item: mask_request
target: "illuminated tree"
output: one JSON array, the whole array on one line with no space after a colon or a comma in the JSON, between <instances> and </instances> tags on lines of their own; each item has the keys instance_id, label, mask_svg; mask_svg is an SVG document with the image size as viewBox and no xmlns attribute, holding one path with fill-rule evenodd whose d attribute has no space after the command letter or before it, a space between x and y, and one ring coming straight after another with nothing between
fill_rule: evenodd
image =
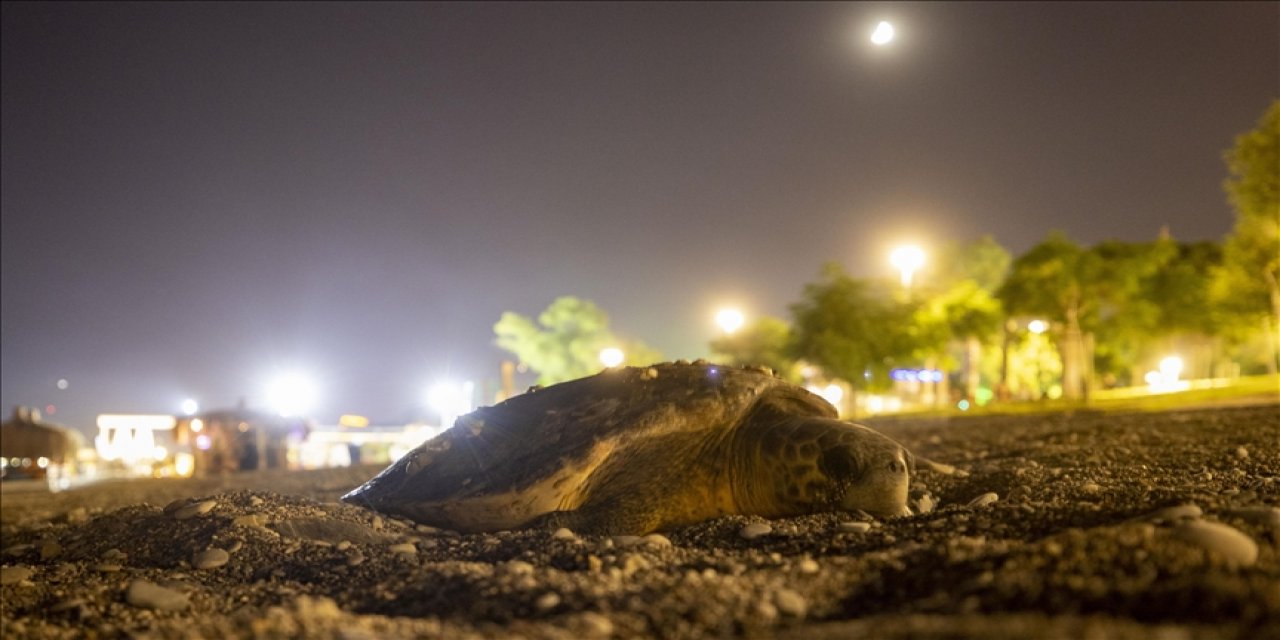
<instances>
[{"instance_id":1,"label":"illuminated tree","mask_svg":"<svg viewBox=\"0 0 1280 640\"><path fill-rule=\"evenodd\" d=\"M999 333L1004 309L994 293L1007 274L1011 260L1009 253L990 236L985 236L976 241L961 244L954 243L943 246L934 262L934 270L929 279L929 294L916 314L916 321L924 343L934 350L945 350L949 344L963 344L962 372L965 397L975 398L978 386L983 347L991 343Z\"/></svg>"},{"instance_id":2,"label":"illuminated tree","mask_svg":"<svg viewBox=\"0 0 1280 640\"><path fill-rule=\"evenodd\" d=\"M821 367L830 376L840 378L856 387L875 388L887 385L889 369L910 359L919 348L919 342L912 330L912 308L884 292L878 294L869 282L850 278L837 263L824 266L821 281L805 285L802 300L790 307L794 319L792 353L796 356Z\"/></svg>"},{"instance_id":3,"label":"illuminated tree","mask_svg":"<svg viewBox=\"0 0 1280 640\"><path fill-rule=\"evenodd\" d=\"M494 326L498 346L515 354L520 361L539 373L538 384L547 385L574 379L597 373L602 367L599 357L602 350L611 347L621 349L625 358L624 363L645 364L661 360L661 354L638 341L620 339L610 330L608 316L592 302L568 296L558 298L539 315L536 324L532 319L513 312L505 312Z\"/></svg>"},{"instance_id":4,"label":"illuminated tree","mask_svg":"<svg viewBox=\"0 0 1280 640\"><path fill-rule=\"evenodd\" d=\"M1265 324L1270 346L1267 362L1268 372L1276 372L1280 346L1280 100L1271 105L1254 130L1237 137L1234 148L1224 155L1230 175L1224 185L1236 215L1235 225L1224 246L1224 263L1215 286L1217 298L1226 309L1239 315L1250 316Z\"/></svg>"}]
</instances>

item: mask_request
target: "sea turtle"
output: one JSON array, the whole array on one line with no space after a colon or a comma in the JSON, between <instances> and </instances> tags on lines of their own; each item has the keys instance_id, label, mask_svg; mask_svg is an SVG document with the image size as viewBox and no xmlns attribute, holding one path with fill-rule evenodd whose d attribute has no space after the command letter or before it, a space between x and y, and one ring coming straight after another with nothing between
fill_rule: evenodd
<instances>
[{"instance_id":1,"label":"sea turtle","mask_svg":"<svg viewBox=\"0 0 1280 640\"><path fill-rule=\"evenodd\" d=\"M562 526L585 533L637 535L694 523L725 514L757 515L772 518L835 510L861 510L878 517L905 515L909 475L915 468L915 458L903 446L870 428L838 420L835 409L825 400L762 369L721 366L701 362L607 369L599 374L535 390L460 417L452 428L422 444L367 482L344 496L342 500L430 525L468 532L495 531L535 525Z\"/></svg>"}]
</instances>

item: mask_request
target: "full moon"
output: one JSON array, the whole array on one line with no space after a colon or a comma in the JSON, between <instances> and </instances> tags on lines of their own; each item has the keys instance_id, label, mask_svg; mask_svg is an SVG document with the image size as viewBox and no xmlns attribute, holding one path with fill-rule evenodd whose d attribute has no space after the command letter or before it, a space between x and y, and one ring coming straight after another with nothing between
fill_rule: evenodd
<instances>
[{"instance_id":1,"label":"full moon","mask_svg":"<svg viewBox=\"0 0 1280 640\"><path fill-rule=\"evenodd\" d=\"M884 45L892 41L895 35L895 31L893 25L887 21L880 21L870 37L872 43L876 45Z\"/></svg>"}]
</instances>

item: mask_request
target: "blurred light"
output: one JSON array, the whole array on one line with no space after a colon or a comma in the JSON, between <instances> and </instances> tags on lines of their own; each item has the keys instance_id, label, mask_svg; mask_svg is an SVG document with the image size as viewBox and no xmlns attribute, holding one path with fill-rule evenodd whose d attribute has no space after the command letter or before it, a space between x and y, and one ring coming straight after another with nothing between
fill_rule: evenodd
<instances>
[{"instance_id":1,"label":"blurred light","mask_svg":"<svg viewBox=\"0 0 1280 640\"><path fill-rule=\"evenodd\" d=\"M471 411L472 407L472 397L475 383L468 381L459 384L453 381L439 381L430 388L427 395L428 404L440 414L442 427L451 427L458 417Z\"/></svg>"},{"instance_id":2,"label":"blurred light","mask_svg":"<svg viewBox=\"0 0 1280 640\"><path fill-rule=\"evenodd\" d=\"M49 458L41 456L37 459L36 463L39 468L46 468L50 462Z\"/></svg>"},{"instance_id":3,"label":"blurred light","mask_svg":"<svg viewBox=\"0 0 1280 640\"><path fill-rule=\"evenodd\" d=\"M716 324L727 334L732 334L737 330L742 327L745 322L745 316L740 310L733 308L726 308L718 311L715 317Z\"/></svg>"},{"instance_id":4,"label":"blurred light","mask_svg":"<svg viewBox=\"0 0 1280 640\"><path fill-rule=\"evenodd\" d=\"M892 41L895 35L895 30L891 23L887 21L880 21L872 33L870 37L872 43L879 46L884 45Z\"/></svg>"},{"instance_id":5,"label":"blurred light","mask_svg":"<svg viewBox=\"0 0 1280 640\"><path fill-rule=\"evenodd\" d=\"M1028 329L1031 333L1039 335L1044 333L1048 327L1047 323L1042 320L1036 319L1030 321L1028 324Z\"/></svg>"},{"instance_id":6,"label":"blurred light","mask_svg":"<svg viewBox=\"0 0 1280 640\"><path fill-rule=\"evenodd\" d=\"M1158 363L1158 371L1150 371L1143 377L1153 392L1165 392L1179 390L1190 386L1187 382L1179 380L1184 367L1184 362L1179 356L1167 356Z\"/></svg>"},{"instance_id":7,"label":"blurred light","mask_svg":"<svg viewBox=\"0 0 1280 640\"><path fill-rule=\"evenodd\" d=\"M350 414L345 414L339 417L339 424L344 427L353 428L361 428L366 427L370 424L368 418L363 416Z\"/></svg>"},{"instance_id":8,"label":"blurred light","mask_svg":"<svg viewBox=\"0 0 1280 640\"><path fill-rule=\"evenodd\" d=\"M194 399L187 398L181 404L181 410L183 414L188 416L193 415L198 411L199 405Z\"/></svg>"},{"instance_id":9,"label":"blurred light","mask_svg":"<svg viewBox=\"0 0 1280 640\"><path fill-rule=\"evenodd\" d=\"M821 397L833 405L839 405L844 395L843 389L838 385L833 383L823 387L819 387L815 385L807 387L807 390Z\"/></svg>"},{"instance_id":10,"label":"blurred light","mask_svg":"<svg viewBox=\"0 0 1280 640\"><path fill-rule=\"evenodd\" d=\"M890 255L890 263L900 271L902 286L911 287L914 273L925 263L926 257L923 249L915 245L906 245L895 248Z\"/></svg>"},{"instance_id":11,"label":"blurred light","mask_svg":"<svg viewBox=\"0 0 1280 640\"><path fill-rule=\"evenodd\" d=\"M167 457L168 453L167 449L162 446L157 446L153 448L152 456L154 459L161 460Z\"/></svg>"},{"instance_id":12,"label":"blurred light","mask_svg":"<svg viewBox=\"0 0 1280 640\"><path fill-rule=\"evenodd\" d=\"M45 406L45 414L50 415L56 414L57 410L57 406L50 404Z\"/></svg>"},{"instance_id":13,"label":"blurred light","mask_svg":"<svg viewBox=\"0 0 1280 640\"><path fill-rule=\"evenodd\" d=\"M205 434L201 434L196 437L195 441L197 449L204 450L209 450L211 447L211 440L209 436Z\"/></svg>"},{"instance_id":14,"label":"blurred light","mask_svg":"<svg viewBox=\"0 0 1280 640\"><path fill-rule=\"evenodd\" d=\"M1183 360L1177 356L1170 356L1161 360L1159 364L1159 370L1162 376L1169 382L1176 382L1180 376L1184 366Z\"/></svg>"},{"instance_id":15,"label":"blurred light","mask_svg":"<svg viewBox=\"0 0 1280 640\"><path fill-rule=\"evenodd\" d=\"M599 360L605 367L612 368L621 365L625 358L624 354L620 349L613 347L609 347L600 351L599 356Z\"/></svg>"},{"instance_id":16,"label":"blurred light","mask_svg":"<svg viewBox=\"0 0 1280 640\"><path fill-rule=\"evenodd\" d=\"M204 425L202 420L198 418L190 420L190 428L192 432L198 433L203 429Z\"/></svg>"},{"instance_id":17,"label":"blurred light","mask_svg":"<svg viewBox=\"0 0 1280 640\"><path fill-rule=\"evenodd\" d=\"M180 452L175 454L174 463L174 470L175 474L181 477L190 477L194 471L194 457L191 453Z\"/></svg>"},{"instance_id":18,"label":"blurred light","mask_svg":"<svg viewBox=\"0 0 1280 640\"><path fill-rule=\"evenodd\" d=\"M957 403L957 407L962 411L968 411L971 407L969 400L963 399Z\"/></svg>"},{"instance_id":19,"label":"blurred light","mask_svg":"<svg viewBox=\"0 0 1280 640\"><path fill-rule=\"evenodd\" d=\"M267 389L267 396L269 404L282 416L299 416L310 410L313 406L317 398L316 386L310 378L300 373L295 372L282 375L270 383Z\"/></svg>"},{"instance_id":20,"label":"blurred light","mask_svg":"<svg viewBox=\"0 0 1280 640\"><path fill-rule=\"evenodd\" d=\"M67 379L63 378L64 379L59 379L56 383L57 388L60 390L65 390L69 387L69 383Z\"/></svg>"}]
</instances>

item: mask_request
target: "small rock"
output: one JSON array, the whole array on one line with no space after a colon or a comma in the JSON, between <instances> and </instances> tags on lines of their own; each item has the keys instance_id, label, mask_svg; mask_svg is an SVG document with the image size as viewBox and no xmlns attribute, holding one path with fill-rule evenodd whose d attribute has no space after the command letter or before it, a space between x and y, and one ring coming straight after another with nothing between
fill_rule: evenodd
<instances>
[{"instance_id":1,"label":"small rock","mask_svg":"<svg viewBox=\"0 0 1280 640\"><path fill-rule=\"evenodd\" d=\"M1237 458L1242 459L1248 458L1249 452L1247 448L1243 446L1240 446L1235 449L1234 453Z\"/></svg>"},{"instance_id":2,"label":"small rock","mask_svg":"<svg viewBox=\"0 0 1280 640\"><path fill-rule=\"evenodd\" d=\"M774 602L778 611L786 615L797 617L803 617L807 612L807 603L803 597L793 590L784 588L777 591L774 595Z\"/></svg>"},{"instance_id":3,"label":"small rock","mask_svg":"<svg viewBox=\"0 0 1280 640\"><path fill-rule=\"evenodd\" d=\"M352 546L351 542L347 540L342 540L337 543L334 548L340 551L344 551L348 549Z\"/></svg>"},{"instance_id":4,"label":"small rock","mask_svg":"<svg viewBox=\"0 0 1280 640\"><path fill-rule=\"evenodd\" d=\"M619 548L627 548L640 543L643 539L642 537L629 535L620 535L616 536L611 536L609 539L613 545Z\"/></svg>"},{"instance_id":5,"label":"small rock","mask_svg":"<svg viewBox=\"0 0 1280 640\"><path fill-rule=\"evenodd\" d=\"M205 501L194 502L180 507L173 511L172 516L175 520L186 520L207 514L218 505L217 500L203 500Z\"/></svg>"},{"instance_id":6,"label":"small rock","mask_svg":"<svg viewBox=\"0 0 1280 640\"><path fill-rule=\"evenodd\" d=\"M556 592L547 592L538 598L535 602L535 607L540 611L544 612L554 608L560 604L561 598Z\"/></svg>"},{"instance_id":7,"label":"small rock","mask_svg":"<svg viewBox=\"0 0 1280 640\"><path fill-rule=\"evenodd\" d=\"M18 565L20 566L7 566L0 569L0 585L9 585L18 583L27 579L35 573L34 569L29 567Z\"/></svg>"},{"instance_id":8,"label":"small rock","mask_svg":"<svg viewBox=\"0 0 1280 640\"><path fill-rule=\"evenodd\" d=\"M520 560L511 560L507 562L499 565L502 572L514 576L521 576L532 575L536 569L533 564Z\"/></svg>"},{"instance_id":9,"label":"small rock","mask_svg":"<svg viewBox=\"0 0 1280 640\"><path fill-rule=\"evenodd\" d=\"M976 497L968 503L967 507L974 508L982 508L993 504L997 502L999 498L998 494L994 492L987 492Z\"/></svg>"},{"instance_id":10,"label":"small rock","mask_svg":"<svg viewBox=\"0 0 1280 640\"><path fill-rule=\"evenodd\" d=\"M262 505L265 501L261 498L257 496L251 496L249 500L249 504L256 507Z\"/></svg>"},{"instance_id":11,"label":"small rock","mask_svg":"<svg viewBox=\"0 0 1280 640\"><path fill-rule=\"evenodd\" d=\"M820 570L820 566L818 562L811 558L806 557L800 560L797 564L797 568L800 573L812 575L818 573Z\"/></svg>"},{"instance_id":12,"label":"small rock","mask_svg":"<svg viewBox=\"0 0 1280 640\"><path fill-rule=\"evenodd\" d=\"M652 533L643 537L643 542L648 545L656 547L672 547L673 545L671 541L666 536L656 533Z\"/></svg>"},{"instance_id":13,"label":"small rock","mask_svg":"<svg viewBox=\"0 0 1280 640\"><path fill-rule=\"evenodd\" d=\"M417 547L412 543L407 542L405 543L395 544L388 547L388 550L395 553L410 555L417 555Z\"/></svg>"},{"instance_id":14,"label":"small rock","mask_svg":"<svg viewBox=\"0 0 1280 640\"><path fill-rule=\"evenodd\" d=\"M872 528L872 524L869 522L842 522L837 525L837 531L840 533L866 533Z\"/></svg>"},{"instance_id":15,"label":"small rock","mask_svg":"<svg viewBox=\"0 0 1280 640\"><path fill-rule=\"evenodd\" d=\"M932 512L937 505L931 495L926 493L925 495L921 496L917 502L917 510L919 514L926 514Z\"/></svg>"},{"instance_id":16,"label":"small rock","mask_svg":"<svg viewBox=\"0 0 1280 640\"><path fill-rule=\"evenodd\" d=\"M1256 562L1258 554L1258 546L1249 536L1234 528L1224 524L1200 520L1189 520L1178 525L1174 530L1174 535L1183 540L1194 543L1240 566L1251 566Z\"/></svg>"},{"instance_id":17,"label":"small rock","mask_svg":"<svg viewBox=\"0 0 1280 640\"><path fill-rule=\"evenodd\" d=\"M1096 493L1101 491L1102 487L1095 482L1091 481L1084 483L1081 488L1084 492L1089 493Z\"/></svg>"},{"instance_id":18,"label":"small rock","mask_svg":"<svg viewBox=\"0 0 1280 640\"><path fill-rule=\"evenodd\" d=\"M92 570L103 573L114 573L122 570L122 565L115 563L99 563L92 566Z\"/></svg>"},{"instance_id":19,"label":"small rock","mask_svg":"<svg viewBox=\"0 0 1280 640\"><path fill-rule=\"evenodd\" d=\"M749 523L741 528L739 532L739 536L747 540L753 540L769 534L773 531L772 527L768 524L762 523Z\"/></svg>"},{"instance_id":20,"label":"small rock","mask_svg":"<svg viewBox=\"0 0 1280 640\"><path fill-rule=\"evenodd\" d=\"M346 562L347 566L357 566L361 564L365 561L365 557L359 550L353 550L346 558Z\"/></svg>"},{"instance_id":21,"label":"small rock","mask_svg":"<svg viewBox=\"0 0 1280 640\"><path fill-rule=\"evenodd\" d=\"M133 580L127 589L125 598L128 603L136 607L165 611L175 611L187 608L189 604L187 597L182 593L142 580Z\"/></svg>"},{"instance_id":22,"label":"small rock","mask_svg":"<svg viewBox=\"0 0 1280 640\"><path fill-rule=\"evenodd\" d=\"M551 539L562 540L576 540L578 539L575 533L569 529L561 527L555 530L551 535Z\"/></svg>"},{"instance_id":23,"label":"small rock","mask_svg":"<svg viewBox=\"0 0 1280 640\"><path fill-rule=\"evenodd\" d=\"M56 540L43 540L39 546L39 553L42 560L50 560L58 557L62 552L62 547Z\"/></svg>"},{"instance_id":24,"label":"small rock","mask_svg":"<svg viewBox=\"0 0 1280 640\"><path fill-rule=\"evenodd\" d=\"M239 540L234 540L227 550L228 553L235 553L241 550L244 546L243 541Z\"/></svg>"},{"instance_id":25,"label":"small rock","mask_svg":"<svg viewBox=\"0 0 1280 640\"><path fill-rule=\"evenodd\" d=\"M228 552L224 550L216 548L210 548L195 555L192 562L192 566L196 569L203 570L214 569L225 565L229 560L230 556Z\"/></svg>"},{"instance_id":26,"label":"small rock","mask_svg":"<svg viewBox=\"0 0 1280 640\"><path fill-rule=\"evenodd\" d=\"M4 551L4 556L15 557L24 555L28 552L35 548L33 544L19 544L8 547Z\"/></svg>"},{"instance_id":27,"label":"small rock","mask_svg":"<svg viewBox=\"0 0 1280 640\"><path fill-rule=\"evenodd\" d=\"M577 617L584 629L585 633L588 638L604 638L612 636L614 629L614 625L610 619L601 614L593 612L585 612Z\"/></svg>"}]
</instances>

